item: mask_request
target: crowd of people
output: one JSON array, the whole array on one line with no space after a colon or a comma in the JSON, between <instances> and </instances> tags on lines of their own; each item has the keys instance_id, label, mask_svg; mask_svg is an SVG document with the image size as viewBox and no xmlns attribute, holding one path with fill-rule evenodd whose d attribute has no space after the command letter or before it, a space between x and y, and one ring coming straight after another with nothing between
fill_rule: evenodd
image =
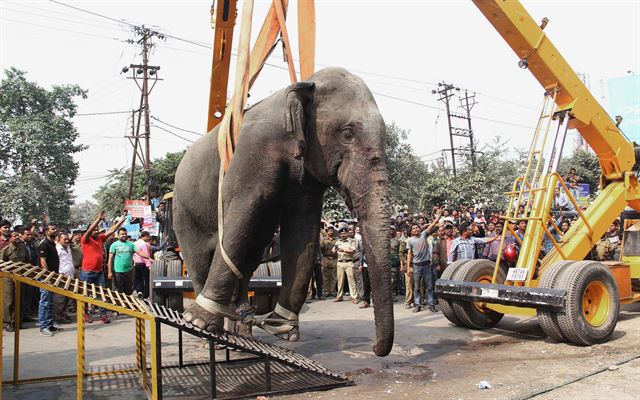
<instances>
[{"instance_id":1,"label":"crowd of people","mask_svg":"<svg viewBox=\"0 0 640 400\"><path fill-rule=\"evenodd\" d=\"M100 286L107 285L127 294L135 294L143 299L149 296L149 277L154 253L161 248L153 245L151 235L145 231L140 232L138 241L132 241L126 229L122 227L126 219L126 213L115 219L110 227L107 227L105 212L101 211L92 223L85 229L63 230L51 223L39 227L36 219L29 225L13 225L7 220L0 220L0 260L26 263ZM76 312L74 303L68 298L44 289L38 289L27 284L21 287L21 316L14 316L15 283L12 279L4 278L3 302L4 330L12 333L19 323L21 328L27 328L26 322L36 322L42 336L53 336L55 332L63 329L61 324L73 322L72 314ZM110 318L118 314L109 315L104 308L88 308L83 317L85 323L92 323L95 315L102 323L110 323Z\"/></svg>"},{"instance_id":2,"label":"crowd of people","mask_svg":"<svg viewBox=\"0 0 640 400\"><path fill-rule=\"evenodd\" d=\"M404 302L406 308L419 313L425 306L432 312L437 312L438 300L435 293L435 282L449 265L455 261L469 259L487 259L495 262L500 256L500 266L506 271L515 265L528 224L527 220L517 220L526 216L526 205L521 205L517 210L515 219L506 218L504 210L489 210L472 207L435 207L429 212L410 213L406 205L390 220L390 244L389 251L394 299ZM366 308L371 306L366 259L362 251L362 239L356 221L325 222L321 234L320 253L317 263L322 267L317 269L322 276L321 282L314 278L310 284L309 299L335 297L334 301L343 301L347 289L352 302ZM557 243L579 217L576 207L562 191L556 190L548 229ZM619 256L620 247L619 224L617 219L596 245L590 257L597 260L613 259ZM553 249L553 241L545 235L540 252L540 258ZM503 229L507 229L504 244L500 246ZM348 284L345 288L345 278Z\"/></svg>"}]
</instances>

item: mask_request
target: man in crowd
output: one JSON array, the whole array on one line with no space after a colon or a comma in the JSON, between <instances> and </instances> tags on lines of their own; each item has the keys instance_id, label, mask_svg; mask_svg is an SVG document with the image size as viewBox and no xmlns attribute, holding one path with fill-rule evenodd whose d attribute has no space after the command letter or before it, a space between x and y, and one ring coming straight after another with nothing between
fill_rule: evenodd
<instances>
[{"instance_id":1,"label":"man in crowd","mask_svg":"<svg viewBox=\"0 0 640 400\"><path fill-rule=\"evenodd\" d=\"M95 284L99 286L105 286L105 279L103 269L103 248L106 238L113 234L125 221L125 217L121 217L119 221L109 229L106 233L101 231L98 227L101 222L105 220L105 212L101 210L97 217L83 234L81 239L82 247L82 266L80 274L80 280ZM99 308L100 320L104 323L110 323L109 319L104 308ZM84 316L85 323L91 323L92 319L90 314L87 309Z\"/></svg>"},{"instance_id":2,"label":"man in crowd","mask_svg":"<svg viewBox=\"0 0 640 400\"><path fill-rule=\"evenodd\" d=\"M38 306L40 293L37 287L29 285L22 285L21 290L24 295L24 322L32 322L37 319L38 311ZM34 266L39 266L39 256L38 251L34 243L34 234L32 228L25 228L22 232L21 238L27 252L27 262Z\"/></svg>"},{"instance_id":3,"label":"man in crowd","mask_svg":"<svg viewBox=\"0 0 640 400\"><path fill-rule=\"evenodd\" d=\"M150 272L152 261L151 247L149 243L151 238L149 232L142 231L139 238L134 244L137 252L146 256L146 258L144 258L138 254L133 254L134 268L135 268L134 275L134 290L139 298L147 298L149 294L149 284Z\"/></svg>"},{"instance_id":4,"label":"man in crowd","mask_svg":"<svg viewBox=\"0 0 640 400\"><path fill-rule=\"evenodd\" d=\"M335 302L339 302L343 301L344 289L344 275L346 272L349 288L349 292L353 303L357 305L357 291L354 274L354 263L357 251L357 244L355 240L348 237L348 228L346 225L342 225L339 229L339 240L337 240L333 250L333 253L337 255L337 267L338 291Z\"/></svg>"},{"instance_id":5,"label":"man in crowd","mask_svg":"<svg viewBox=\"0 0 640 400\"><path fill-rule=\"evenodd\" d=\"M60 262L55 241L58 233L57 226L53 224L48 224L45 229L45 237L39 246L40 264L43 269L55 272L59 272L59 266ZM54 323L54 293L41 288L40 291L40 297L38 317L40 326L40 334L44 336L53 336L54 332L62 329Z\"/></svg>"},{"instance_id":6,"label":"man in crowd","mask_svg":"<svg viewBox=\"0 0 640 400\"><path fill-rule=\"evenodd\" d=\"M129 295L132 293L133 269L133 255L136 254L143 258L149 258L144 254L137 250L134 244L128 240L128 231L124 228L118 229L118 240L111 245L109 249L108 272L108 279L114 279L116 289Z\"/></svg>"},{"instance_id":7,"label":"man in crowd","mask_svg":"<svg viewBox=\"0 0 640 400\"><path fill-rule=\"evenodd\" d=\"M390 245L389 249L391 270L392 291L394 298L399 292L399 270L400 266L399 249L401 239L400 235L400 231L396 229L395 225L390 225Z\"/></svg>"},{"instance_id":8,"label":"man in crowd","mask_svg":"<svg viewBox=\"0 0 640 400\"><path fill-rule=\"evenodd\" d=\"M8 221L4 219L0 220L0 250L2 250L5 246L9 244L11 225L12 224Z\"/></svg>"},{"instance_id":9,"label":"man in crowd","mask_svg":"<svg viewBox=\"0 0 640 400\"><path fill-rule=\"evenodd\" d=\"M325 292L325 296L332 296L336 287L337 271L337 256L333 251L336 243L335 234L335 230L332 225L328 225L326 231L326 237L322 238L320 244L320 250L322 254L322 264L323 288Z\"/></svg>"},{"instance_id":10,"label":"man in crowd","mask_svg":"<svg viewBox=\"0 0 640 400\"><path fill-rule=\"evenodd\" d=\"M74 268L78 271L80 271L82 266L82 258L81 239L83 235L82 231L78 230L74 230L71 237L71 241L70 245L71 249Z\"/></svg>"},{"instance_id":11,"label":"man in crowd","mask_svg":"<svg viewBox=\"0 0 640 400\"><path fill-rule=\"evenodd\" d=\"M413 283L413 275L412 270L411 259L407 257L408 250L407 243L409 238L404 238L400 243L399 248L400 268L400 272L403 276L404 280L405 292L404 305L405 303L405 309L409 309L414 306Z\"/></svg>"},{"instance_id":12,"label":"man in crowd","mask_svg":"<svg viewBox=\"0 0 640 400\"><path fill-rule=\"evenodd\" d=\"M8 332L13 332L15 328L16 316L14 315L15 283L12 278L4 278L3 305L3 316L4 330ZM28 256L26 248L22 242L18 231L10 232L8 242L0 252L0 261L7 261L28 263ZM21 308L21 314L24 315L24 310ZM18 324L22 320L18 316Z\"/></svg>"},{"instance_id":13,"label":"man in crowd","mask_svg":"<svg viewBox=\"0 0 640 400\"><path fill-rule=\"evenodd\" d=\"M356 229L360 230L353 224L348 224L348 237L356 241L356 252L354 260L354 270L353 272L355 280L356 285L357 295L351 297L356 299L355 303L357 303L363 298L364 290L362 271L361 267L363 254L363 250L361 236L358 232L356 237Z\"/></svg>"},{"instance_id":14,"label":"man in crowd","mask_svg":"<svg viewBox=\"0 0 640 400\"><path fill-rule=\"evenodd\" d=\"M555 188L554 195L552 210L555 211L556 220L564 221L565 220L570 220L578 215L578 214L573 203L569 200L565 194L561 192L560 188Z\"/></svg>"},{"instance_id":15,"label":"man in crowd","mask_svg":"<svg viewBox=\"0 0 640 400\"><path fill-rule=\"evenodd\" d=\"M433 253L433 257L432 262L437 268L437 277L439 278L447 267L448 265L447 243L445 235L445 226L439 226L434 238ZM451 223L444 223L451 229L452 229Z\"/></svg>"},{"instance_id":16,"label":"man in crowd","mask_svg":"<svg viewBox=\"0 0 640 400\"><path fill-rule=\"evenodd\" d=\"M73 264L73 259L72 250L70 246L70 238L66 233L60 232L57 236L56 249L59 260L59 268L58 272L63 275L73 278L75 277L75 268ZM71 323L72 321L71 317L66 314L70 302L68 297L64 296L54 295L55 303L55 311L54 313L56 322L61 323Z\"/></svg>"},{"instance_id":17,"label":"man in crowd","mask_svg":"<svg viewBox=\"0 0 640 400\"><path fill-rule=\"evenodd\" d=\"M407 266L412 261L413 279L414 308L413 312L421 312L420 284L421 279L424 280L427 294L427 304L430 311L435 312L435 307L436 303L435 294L436 266L432 263L433 243L428 238L440 218L442 211L438 209L437 214L432 222L428 225L421 228L418 224L412 225L411 230L412 237L408 240L407 245L408 249L407 256Z\"/></svg>"},{"instance_id":18,"label":"man in crowd","mask_svg":"<svg viewBox=\"0 0 640 400\"><path fill-rule=\"evenodd\" d=\"M500 237L496 236L489 238L482 238L472 237L473 228L471 223L467 222L463 222L460 226L460 236L453 241L449 257L449 263L451 263L459 260L472 259L476 259L478 254L476 245L483 245L486 243L490 243L498 239Z\"/></svg>"}]
</instances>

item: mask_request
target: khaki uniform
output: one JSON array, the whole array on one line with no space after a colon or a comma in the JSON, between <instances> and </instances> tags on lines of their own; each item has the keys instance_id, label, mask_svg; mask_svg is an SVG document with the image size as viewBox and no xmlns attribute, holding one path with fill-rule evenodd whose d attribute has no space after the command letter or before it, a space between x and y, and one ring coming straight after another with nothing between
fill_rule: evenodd
<instances>
[{"instance_id":1,"label":"khaki uniform","mask_svg":"<svg viewBox=\"0 0 640 400\"><path fill-rule=\"evenodd\" d=\"M344 275L346 272L351 298L355 300L357 297L357 291L354 273L354 264L356 253L351 254L344 251L349 250L357 251L357 241L354 239L348 238L345 240L338 239L335 246L337 249L338 260L337 265L338 288L337 299L342 299L344 292Z\"/></svg>"},{"instance_id":2,"label":"khaki uniform","mask_svg":"<svg viewBox=\"0 0 640 400\"><path fill-rule=\"evenodd\" d=\"M408 239L403 239L399 245L399 249L400 261L403 267L405 283L405 299L404 301L405 305L413 305L413 274L409 270L409 266L406 265L407 251L407 247Z\"/></svg>"},{"instance_id":3,"label":"khaki uniform","mask_svg":"<svg viewBox=\"0 0 640 400\"><path fill-rule=\"evenodd\" d=\"M15 283L12 279L4 278L3 305L3 324L8 325L15 326L15 317L14 313L15 309ZM6 261L21 262L28 263L28 253L25 245L21 242L9 243L0 253L0 261ZM21 308L21 314L24 314L24 308Z\"/></svg>"},{"instance_id":4,"label":"khaki uniform","mask_svg":"<svg viewBox=\"0 0 640 400\"><path fill-rule=\"evenodd\" d=\"M326 236L321 239L320 248L323 257L322 262L323 288L326 294L329 295L335 292L336 288L337 272L337 255L332 252L337 240Z\"/></svg>"}]
</instances>

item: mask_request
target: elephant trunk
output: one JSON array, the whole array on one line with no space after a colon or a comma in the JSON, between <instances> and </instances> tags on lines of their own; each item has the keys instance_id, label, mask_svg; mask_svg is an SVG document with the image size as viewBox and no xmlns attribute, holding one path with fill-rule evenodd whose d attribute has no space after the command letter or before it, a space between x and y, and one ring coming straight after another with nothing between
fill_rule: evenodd
<instances>
[{"instance_id":1,"label":"elephant trunk","mask_svg":"<svg viewBox=\"0 0 640 400\"><path fill-rule=\"evenodd\" d=\"M390 207L388 193L388 182L385 171L372 185L369 189L364 191L365 196L355 199L353 205L358 217L358 223L361 228L365 256L369 274L373 301L375 306L374 312L376 331L376 341L373 350L376 355L382 357L389 354L393 345L394 334L393 296L392 291L389 252L389 229Z\"/></svg>"}]
</instances>

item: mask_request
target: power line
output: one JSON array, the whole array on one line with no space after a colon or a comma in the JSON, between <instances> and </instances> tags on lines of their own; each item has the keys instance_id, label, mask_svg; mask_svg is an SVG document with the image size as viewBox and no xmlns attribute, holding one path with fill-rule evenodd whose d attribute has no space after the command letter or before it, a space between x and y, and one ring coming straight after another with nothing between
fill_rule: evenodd
<instances>
[{"instance_id":1,"label":"power line","mask_svg":"<svg viewBox=\"0 0 640 400\"><path fill-rule=\"evenodd\" d=\"M80 113L73 115L76 116L88 116L105 115L124 114L129 114L132 112L130 111L114 111L110 112L106 112L86 113Z\"/></svg>"},{"instance_id":2,"label":"power line","mask_svg":"<svg viewBox=\"0 0 640 400\"><path fill-rule=\"evenodd\" d=\"M385 97L404 102L416 105L423 107L446 112L446 110L441 108L422 103L417 102L410 100L397 97L381 93L372 91L372 93L380 96ZM476 116L473 118L477 119L495 123L517 127L529 129L534 129L530 126L521 125L504 121L483 117Z\"/></svg>"},{"instance_id":3,"label":"power line","mask_svg":"<svg viewBox=\"0 0 640 400\"><path fill-rule=\"evenodd\" d=\"M2 17L1 20L22 24L43 28L62 31L82 35L93 37L109 39L117 41L122 41L122 39L100 35L93 34L79 31L71 30L42 24L38 24Z\"/></svg>"},{"instance_id":4,"label":"power line","mask_svg":"<svg viewBox=\"0 0 640 400\"><path fill-rule=\"evenodd\" d=\"M409 78L400 77L396 76L361 70L353 69L354 72L391 79L415 83L433 86L437 86L437 83ZM121 24L125 24L135 28L136 25L124 20L120 20L101 14L77 7L73 6L54 0L49 1L78 11L83 12ZM213 48L209 44L169 34L164 34L166 37L211 50ZM478 92L478 94L520 107L535 110L535 108L514 102L514 101ZM278 69L287 70L287 68L273 64L266 63L264 64ZM328 64L316 63L319 65L326 65ZM237 54L232 53L232 55L237 57ZM275 56L273 53L270 57Z\"/></svg>"},{"instance_id":5,"label":"power line","mask_svg":"<svg viewBox=\"0 0 640 400\"><path fill-rule=\"evenodd\" d=\"M79 11L86 13L106 19L116 22L120 24L124 24L128 25L132 27L135 27L136 25L123 20L119 20L97 13L84 9L67 4L54 0L48 0L51 2L57 4Z\"/></svg>"},{"instance_id":6,"label":"power line","mask_svg":"<svg viewBox=\"0 0 640 400\"><path fill-rule=\"evenodd\" d=\"M162 127L158 125L154 124L152 126L156 128L160 129L170 134L186 141L190 143L194 143L195 142L191 140L173 132Z\"/></svg>"},{"instance_id":7,"label":"power line","mask_svg":"<svg viewBox=\"0 0 640 400\"><path fill-rule=\"evenodd\" d=\"M52 19L60 21L73 23L82 25L89 26L101 29L115 30L119 30L112 25L102 26L85 22L69 19L57 17L54 17L37 13L27 12L29 11L18 10L10 8L5 7L4 10L22 14L37 16L49 19Z\"/></svg>"},{"instance_id":8,"label":"power line","mask_svg":"<svg viewBox=\"0 0 640 400\"><path fill-rule=\"evenodd\" d=\"M151 118L157 121L175 129L177 129L181 131L194 134L199 136L203 136L203 134L193 131L178 127L171 124L165 122L154 116L151 116Z\"/></svg>"},{"instance_id":9,"label":"power line","mask_svg":"<svg viewBox=\"0 0 640 400\"><path fill-rule=\"evenodd\" d=\"M50 0L51 2L73 9L106 19L120 24L124 24L134 27L137 26L124 20L119 20L108 16L73 6L54 0ZM434 86L438 84L431 82L418 80L414 79L398 77L395 76L360 70L353 70L356 72L393 79ZM377 95L420 106L440 111L445 111L444 109L437 107L377 92L371 92ZM212 48L210 45L169 34L164 34L166 37L208 49ZM532 129L532 127L489 118L476 116L477 119L500 124L528 129ZM512 101L485 94L482 95L524 108L533 109L533 108L516 103ZM265 63L265 65L284 70L288 70L285 67L269 63ZM76 33L86 34L87 33L75 32ZM232 53L233 56L237 56L237 54ZM98 35L87 34L93 36Z\"/></svg>"}]
</instances>

